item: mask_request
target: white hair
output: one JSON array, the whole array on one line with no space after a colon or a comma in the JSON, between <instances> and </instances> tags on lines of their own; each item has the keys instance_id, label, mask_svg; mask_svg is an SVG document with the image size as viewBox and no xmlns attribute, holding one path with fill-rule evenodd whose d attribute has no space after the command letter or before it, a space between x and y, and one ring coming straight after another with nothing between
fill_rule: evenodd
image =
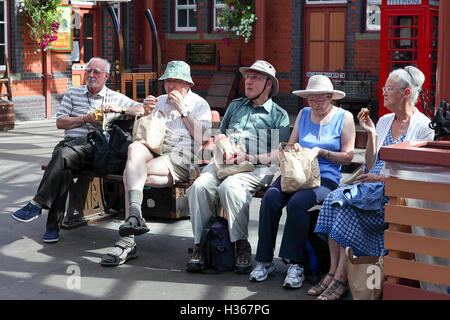
<instances>
[{"instance_id":1,"label":"white hair","mask_svg":"<svg viewBox=\"0 0 450 320\"><path fill-rule=\"evenodd\" d=\"M395 77L394 81L399 84L400 88L410 88L411 92L409 99L414 106L417 102L418 96L421 91L425 78L424 74L417 68L413 66L407 66L403 69L398 69L394 70L389 74L388 78Z\"/></svg>"},{"instance_id":2,"label":"white hair","mask_svg":"<svg viewBox=\"0 0 450 320\"><path fill-rule=\"evenodd\" d=\"M110 71L110 64L107 59L106 59L99 57L92 57L87 64L87 66L93 61L95 60L99 60L104 62L105 64L104 72L108 73L109 75Z\"/></svg>"}]
</instances>

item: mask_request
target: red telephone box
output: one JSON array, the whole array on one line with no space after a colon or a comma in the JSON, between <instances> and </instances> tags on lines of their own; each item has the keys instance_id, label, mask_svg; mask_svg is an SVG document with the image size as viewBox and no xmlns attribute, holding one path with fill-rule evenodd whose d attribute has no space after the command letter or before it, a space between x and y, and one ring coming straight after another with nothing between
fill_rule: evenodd
<instances>
[{"instance_id":1,"label":"red telephone box","mask_svg":"<svg viewBox=\"0 0 450 320\"><path fill-rule=\"evenodd\" d=\"M382 88L390 72L395 69L404 67L408 65L413 65L420 69L425 75L425 81L423 87L435 93L436 87L436 81L438 26L439 1L427 0L382 0L381 17L380 46L380 65L379 100L379 117L390 112L383 106L383 99ZM418 105L418 108L423 111L422 105Z\"/></svg>"}]
</instances>

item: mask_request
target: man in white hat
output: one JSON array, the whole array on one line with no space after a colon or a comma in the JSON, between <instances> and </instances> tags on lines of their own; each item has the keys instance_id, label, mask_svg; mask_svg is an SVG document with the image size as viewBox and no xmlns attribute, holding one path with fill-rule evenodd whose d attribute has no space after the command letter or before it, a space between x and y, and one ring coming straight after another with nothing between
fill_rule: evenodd
<instances>
[{"instance_id":1,"label":"man in white hat","mask_svg":"<svg viewBox=\"0 0 450 320\"><path fill-rule=\"evenodd\" d=\"M247 239L248 235L249 206L253 196L256 192L271 182L276 166L271 167L271 163L277 163L277 153L279 142L287 141L289 137L289 120L287 112L270 99L278 92L279 83L275 76L276 72L273 66L266 61L258 60L250 67L243 67L239 69L245 80L245 97L233 100L228 107L219 128L220 134L215 137L216 143L225 136L238 132L245 140L246 152L236 151L228 162L237 164L247 160L254 164L254 170L250 172L243 172L229 176L222 180L217 177L213 160L206 166L199 177L187 191L187 196L189 200L190 214L194 237L194 249L191 258L187 264L187 271L201 271L204 267L204 253L199 246L204 228L212 216L217 215L217 201L219 201L225 212L228 220L230 239L235 245L235 273L248 273L251 269L251 246Z\"/></svg>"}]
</instances>

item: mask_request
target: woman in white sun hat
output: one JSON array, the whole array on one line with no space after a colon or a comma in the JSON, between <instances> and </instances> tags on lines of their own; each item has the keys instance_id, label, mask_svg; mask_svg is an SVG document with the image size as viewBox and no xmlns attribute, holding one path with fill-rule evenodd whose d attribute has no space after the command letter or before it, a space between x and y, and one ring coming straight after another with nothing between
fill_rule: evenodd
<instances>
[{"instance_id":1,"label":"woman in white sun hat","mask_svg":"<svg viewBox=\"0 0 450 320\"><path fill-rule=\"evenodd\" d=\"M333 105L331 101L344 98L345 93L334 89L330 79L322 75L316 75L311 77L305 90L297 90L292 93L305 99L310 106L300 110L288 142L295 148L309 148L318 150L321 179L321 186L317 188L298 191L292 194L281 192L281 176L277 179L265 193L261 203L259 219L259 234L258 245L255 259L257 263L250 275L250 281L264 281L274 269L273 262L277 231L282 210L286 206L287 215L280 249L279 257L289 262L289 268L283 286L287 288L300 288L305 277L303 265L305 261L304 253L309 230L309 209L323 201L326 195L338 187L341 178L340 169L342 164L350 164L354 154L355 128L353 117L351 113Z\"/></svg>"}]
</instances>

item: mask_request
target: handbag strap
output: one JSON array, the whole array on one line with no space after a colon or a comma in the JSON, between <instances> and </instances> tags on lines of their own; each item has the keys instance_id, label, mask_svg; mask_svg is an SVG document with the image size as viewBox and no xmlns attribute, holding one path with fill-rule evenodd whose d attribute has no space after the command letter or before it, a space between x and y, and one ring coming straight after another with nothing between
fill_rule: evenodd
<instances>
[{"instance_id":1,"label":"handbag strap","mask_svg":"<svg viewBox=\"0 0 450 320\"><path fill-rule=\"evenodd\" d=\"M355 258L353 255L353 251L351 247L346 247L345 250L346 255L350 263L355 264L374 264L378 262L380 258L377 256L363 256Z\"/></svg>"}]
</instances>

